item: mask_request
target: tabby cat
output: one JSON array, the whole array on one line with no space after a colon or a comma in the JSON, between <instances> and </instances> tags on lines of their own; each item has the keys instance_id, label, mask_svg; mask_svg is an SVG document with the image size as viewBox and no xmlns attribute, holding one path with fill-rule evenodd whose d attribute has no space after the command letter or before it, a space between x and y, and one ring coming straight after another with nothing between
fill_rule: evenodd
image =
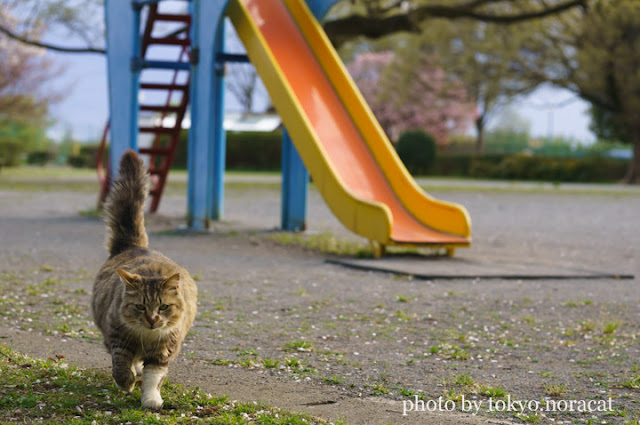
<instances>
[{"instance_id":1,"label":"tabby cat","mask_svg":"<svg viewBox=\"0 0 640 425\"><path fill-rule=\"evenodd\" d=\"M103 335L105 345L112 358L112 374L118 386L127 391L132 391L137 383L141 383L143 407L157 410L161 409L163 402L160 391L170 361L178 355L184 338L192 325L196 314L197 290L195 282L186 270L160 253L148 248L148 240L144 225L144 205L149 188L149 178L143 163L134 151L129 150L122 157L118 177L113 184L106 206L108 234L107 245L110 256L96 277L92 297L92 308L94 320Z\"/></svg>"}]
</instances>

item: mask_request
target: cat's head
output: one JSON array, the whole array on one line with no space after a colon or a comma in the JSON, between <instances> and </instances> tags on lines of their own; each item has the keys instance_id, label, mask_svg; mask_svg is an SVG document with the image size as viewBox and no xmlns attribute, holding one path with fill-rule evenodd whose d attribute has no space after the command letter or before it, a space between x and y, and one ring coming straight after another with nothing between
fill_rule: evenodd
<instances>
[{"instance_id":1,"label":"cat's head","mask_svg":"<svg viewBox=\"0 0 640 425\"><path fill-rule=\"evenodd\" d=\"M184 304L179 290L180 284L180 274L176 273L168 277L150 277L128 272L123 269L117 269L120 279L125 286L125 290L121 306L121 314L124 321L133 328L152 330L169 330L178 323L183 314Z\"/></svg>"}]
</instances>

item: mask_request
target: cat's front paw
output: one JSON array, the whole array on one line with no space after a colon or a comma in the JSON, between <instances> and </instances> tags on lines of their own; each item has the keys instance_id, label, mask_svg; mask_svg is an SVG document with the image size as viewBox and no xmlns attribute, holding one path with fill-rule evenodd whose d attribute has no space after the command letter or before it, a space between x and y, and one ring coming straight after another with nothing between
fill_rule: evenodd
<instances>
[{"instance_id":1,"label":"cat's front paw","mask_svg":"<svg viewBox=\"0 0 640 425\"><path fill-rule=\"evenodd\" d=\"M132 392L135 387L135 377L130 370L114 370L113 375L115 381L118 386L123 390L127 392Z\"/></svg>"},{"instance_id":2,"label":"cat's front paw","mask_svg":"<svg viewBox=\"0 0 640 425\"><path fill-rule=\"evenodd\" d=\"M163 405L163 400L158 392L150 394L143 394L142 399L142 407L147 409L156 410L160 410Z\"/></svg>"}]
</instances>

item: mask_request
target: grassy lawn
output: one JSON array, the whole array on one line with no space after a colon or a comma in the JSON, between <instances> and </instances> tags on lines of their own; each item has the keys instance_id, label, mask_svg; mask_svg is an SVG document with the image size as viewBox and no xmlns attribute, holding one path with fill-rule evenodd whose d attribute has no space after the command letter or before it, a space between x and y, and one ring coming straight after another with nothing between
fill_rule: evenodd
<instances>
[{"instance_id":1,"label":"grassy lawn","mask_svg":"<svg viewBox=\"0 0 640 425\"><path fill-rule=\"evenodd\" d=\"M487 180L481 180L458 177L429 177L416 177L417 184L428 193L446 192L537 193L639 196L640 192L637 186L628 186L612 184L561 184L546 182L534 182ZM43 192L63 189L71 191L98 192L98 178L94 169L79 169L63 166L21 166L0 169L0 190L33 191ZM226 172L226 188L248 188L258 187L266 189L280 189L280 171L255 171L231 170ZM167 193L173 195L186 193L187 170L172 170L169 175L167 185ZM312 182L311 189L315 187Z\"/></svg>"},{"instance_id":2,"label":"grassy lawn","mask_svg":"<svg viewBox=\"0 0 640 425\"><path fill-rule=\"evenodd\" d=\"M213 396L198 389L165 383L162 391L165 402L162 412L147 411L140 407L140 393L137 389L131 394L126 394L117 388L108 374L94 370L78 368L67 363L61 358L43 360L26 357L0 345L0 423L81 424L118 424L125 423L148 424L189 424L194 423L217 424L326 424L327 422L304 415L292 413L258 403L245 403L229 400L228 396Z\"/></svg>"}]
</instances>

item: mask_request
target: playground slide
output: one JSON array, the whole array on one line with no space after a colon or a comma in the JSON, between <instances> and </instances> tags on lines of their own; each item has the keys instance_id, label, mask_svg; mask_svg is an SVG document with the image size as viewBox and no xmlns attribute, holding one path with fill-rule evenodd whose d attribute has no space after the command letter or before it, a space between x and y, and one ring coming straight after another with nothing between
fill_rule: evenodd
<instances>
[{"instance_id":1,"label":"playground slide","mask_svg":"<svg viewBox=\"0 0 640 425\"><path fill-rule=\"evenodd\" d=\"M407 171L331 45L320 25L311 14L303 0L231 0L227 13L264 83L301 157L321 194L336 217L350 230L370 240L380 255L386 245L446 247L451 255L453 248L470 245L470 219L464 207L436 200L423 192Z\"/></svg>"}]
</instances>

